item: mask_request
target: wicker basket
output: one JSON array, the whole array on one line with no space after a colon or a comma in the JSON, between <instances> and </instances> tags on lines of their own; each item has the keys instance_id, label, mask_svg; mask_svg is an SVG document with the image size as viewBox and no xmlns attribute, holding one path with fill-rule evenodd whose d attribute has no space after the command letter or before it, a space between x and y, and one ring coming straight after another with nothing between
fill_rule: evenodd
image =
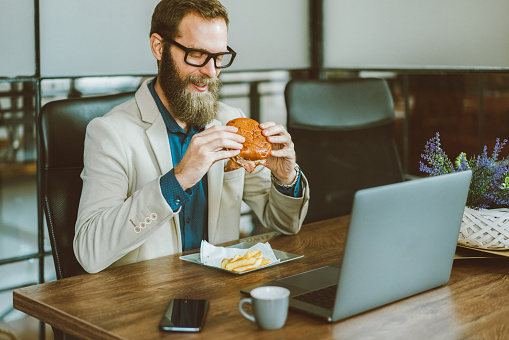
<instances>
[{"instance_id":1,"label":"wicker basket","mask_svg":"<svg viewBox=\"0 0 509 340\"><path fill-rule=\"evenodd\" d=\"M464 213L458 240L458 244L471 247L493 250L509 250L509 208L477 210L466 207Z\"/></svg>"}]
</instances>

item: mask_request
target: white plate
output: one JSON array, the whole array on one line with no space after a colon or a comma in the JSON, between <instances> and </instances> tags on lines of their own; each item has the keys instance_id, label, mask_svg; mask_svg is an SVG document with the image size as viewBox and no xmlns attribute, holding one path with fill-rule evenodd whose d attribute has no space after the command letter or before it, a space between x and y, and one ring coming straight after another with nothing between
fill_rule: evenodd
<instances>
[{"instance_id":1,"label":"white plate","mask_svg":"<svg viewBox=\"0 0 509 340\"><path fill-rule=\"evenodd\" d=\"M243 272L235 272L231 271L221 268L204 264L200 260L200 253L190 254L191 255L180 256L180 259L198 264L209 267L225 271L234 274L243 274L270 267L276 265L303 257L305 255L298 255L277 250L273 249L274 255L275 253L276 258L280 260L279 262L272 263L255 269ZM245 241L241 243L226 247L229 248L233 248L246 249L250 248L254 245Z\"/></svg>"}]
</instances>

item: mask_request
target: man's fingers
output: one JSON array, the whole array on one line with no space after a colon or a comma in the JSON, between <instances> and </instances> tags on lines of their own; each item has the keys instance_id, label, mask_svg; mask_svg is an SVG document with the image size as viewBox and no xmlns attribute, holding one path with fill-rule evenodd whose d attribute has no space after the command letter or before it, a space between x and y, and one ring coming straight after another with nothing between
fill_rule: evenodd
<instances>
[{"instance_id":1,"label":"man's fingers","mask_svg":"<svg viewBox=\"0 0 509 340\"><path fill-rule=\"evenodd\" d=\"M264 122L260 124L259 125L262 130L264 130L276 125L276 123L274 122Z\"/></svg>"},{"instance_id":2,"label":"man's fingers","mask_svg":"<svg viewBox=\"0 0 509 340\"><path fill-rule=\"evenodd\" d=\"M193 137L196 141L198 143L205 145L210 143L214 143L214 148L221 147L226 147L237 148L245 142L245 138L242 136L237 134L230 131L225 131L221 129L215 129L211 128L201 132Z\"/></svg>"},{"instance_id":3,"label":"man's fingers","mask_svg":"<svg viewBox=\"0 0 509 340\"><path fill-rule=\"evenodd\" d=\"M290 137L290 136L286 129L280 124L276 124L272 122L267 122L269 123L264 123L259 126L263 126L262 131L263 135L267 137L278 135Z\"/></svg>"},{"instance_id":4,"label":"man's fingers","mask_svg":"<svg viewBox=\"0 0 509 340\"><path fill-rule=\"evenodd\" d=\"M243 138L242 136L236 134L239 128L232 126L215 125L215 126L210 127L199 133L198 135L206 136L215 134L220 133L226 133L234 135L236 135Z\"/></svg>"},{"instance_id":5,"label":"man's fingers","mask_svg":"<svg viewBox=\"0 0 509 340\"><path fill-rule=\"evenodd\" d=\"M240 150L226 150L222 149L224 150L219 150L215 152L214 151L215 161L216 162L220 160L231 158L237 156L240 152Z\"/></svg>"},{"instance_id":6,"label":"man's fingers","mask_svg":"<svg viewBox=\"0 0 509 340\"><path fill-rule=\"evenodd\" d=\"M294 157L294 150L289 148L282 148L282 149L275 150L277 149L272 149L271 154L272 156L282 158L288 158L293 159Z\"/></svg>"},{"instance_id":7,"label":"man's fingers","mask_svg":"<svg viewBox=\"0 0 509 340\"><path fill-rule=\"evenodd\" d=\"M276 136L271 136L267 137L267 140L272 144L283 144L287 145L291 143L291 139L286 135L274 135Z\"/></svg>"},{"instance_id":8,"label":"man's fingers","mask_svg":"<svg viewBox=\"0 0 509 340\"><path fill-rule=\"evenodd\" d=\"M241 150L243 146L243 144L233 140L227 138L223 138L219 137L218 138L208 141L203 141L207 144L203 145L209 150L207 151L215 151L219 149L230 149Z\"/></svg>"}]
</instances>

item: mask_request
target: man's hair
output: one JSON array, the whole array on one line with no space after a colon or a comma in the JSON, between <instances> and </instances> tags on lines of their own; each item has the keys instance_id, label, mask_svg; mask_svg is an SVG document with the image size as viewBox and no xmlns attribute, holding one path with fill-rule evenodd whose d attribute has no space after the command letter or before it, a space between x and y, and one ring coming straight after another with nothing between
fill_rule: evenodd
<instances>
[{"instance_id":1,"label":"man's hair","mask_svg":"<svg viewBox=\"0 0 509 340\"><path fill-rule=\"evenodd\" d=\"M200 15L205 19L210 19L223 18L228 28L229 21L226 8L217 0L161 0L154 10L151 25L150 36L154 33L166 34L173 39L179 36L179 26L182 20L187 14L195 12Z\"/></svg>"}]
</instances>

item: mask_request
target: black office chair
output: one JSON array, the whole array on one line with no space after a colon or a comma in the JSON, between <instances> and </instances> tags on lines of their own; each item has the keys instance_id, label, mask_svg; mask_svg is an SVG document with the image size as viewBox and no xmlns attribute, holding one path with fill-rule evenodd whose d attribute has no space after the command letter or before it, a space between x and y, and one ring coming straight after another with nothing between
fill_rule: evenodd
<instances>
[{"instance_id":1,"label":"black office chair","mask_svg":"<svg viewBox=\"0 0 509 340\"><path fill-rule=\"evenodd\" d=\"M82 182L80 175L83 168L83 158L85 131L89 121L108 112L113 107L133 97L135 93L124 93L112 95L52 101L42 107L38 120L40 151L40 178L41 182L40 199L45 213L57 278L60 279L86 273L75 257L73 249L73 242L79 202L82 189ZM73 338L54 328L55 339L68 339Z\"/></svg>"},{"instance_id":2,"label":"black office chair","mask_svg":"<svg viewBox=\"0 0 509 340\"><path fill-rule=\"evenodd\" d=\"M285 98L287 109L287 126L294 142L298 162L309 181L311 196L309 209L305 222L311 222L343 215L351 213L354 195L357 190L403 181L403 177L397 149L394 140L394 130L395 118L392 98L386 82L380 79L341 79L339 80L295 80L288 83L285 90Z\"/></svg>"}]
</instances>

